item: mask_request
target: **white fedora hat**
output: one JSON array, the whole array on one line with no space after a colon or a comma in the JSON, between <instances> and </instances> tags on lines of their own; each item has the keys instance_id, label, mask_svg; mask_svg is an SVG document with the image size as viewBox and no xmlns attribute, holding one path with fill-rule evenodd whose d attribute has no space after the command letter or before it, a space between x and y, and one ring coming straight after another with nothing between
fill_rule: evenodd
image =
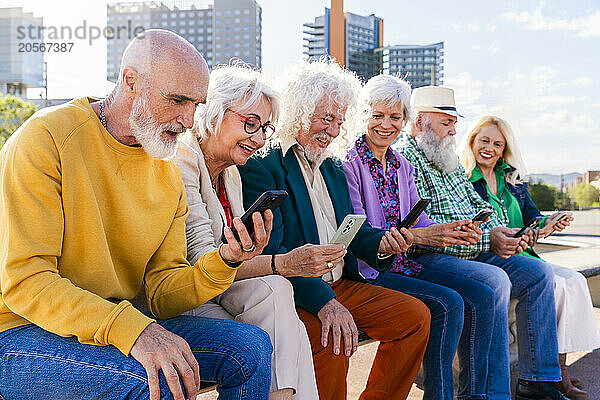
<instances>
[{"instance_id":1,"label":"white fedora hat","mask_svg":"<svg viewBox=\"0 0 600 400\"><path fill-rule=\"evenodd\" d=\"M412 93L412 97L411 101L413 109L418 112L432 112L443 113L457 117L464 117L457 112L455 102L453 89L441 86L426 86L414 89Z\"/></svg>"}]
</instances>

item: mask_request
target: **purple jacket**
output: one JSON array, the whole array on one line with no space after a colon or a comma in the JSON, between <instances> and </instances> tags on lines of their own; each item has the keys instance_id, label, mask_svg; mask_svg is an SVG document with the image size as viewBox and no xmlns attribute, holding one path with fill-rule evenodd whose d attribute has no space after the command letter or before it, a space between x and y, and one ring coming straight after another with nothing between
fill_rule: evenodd
<instances>
[{"instance_id":1,"label":"purple jacket","mask_svg":"<svg viewBox=\"0 0 600 400\"><path fill-rule=\"evenodd\" d=\"M347 179L351 199L355 214L363 214L367 216L367 221L375 228L386 229L386 223L383 210L368 165L364 165L354 146L349 152L347 160L343 164ZM398 170L398 182L400 205L400 219L406 216L420 198L414 180L414 167L402 156L396 151L390 148L401 164ZM361 260L358 260L358 269L363 278L374 279L378 276L379 272ZM435 223L423 211L415 227L425 227Z\"/></svg>"}]
</instances>

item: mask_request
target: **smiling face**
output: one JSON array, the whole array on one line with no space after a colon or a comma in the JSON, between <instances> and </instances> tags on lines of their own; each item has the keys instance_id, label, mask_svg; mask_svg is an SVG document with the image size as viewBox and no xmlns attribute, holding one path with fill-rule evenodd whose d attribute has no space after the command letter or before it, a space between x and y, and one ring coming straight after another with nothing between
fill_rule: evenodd
<instances>
[{"instance_id":1,"label":"smiling face","mask_svg":"<svg viewBox=\"0 0 600 400\"><path fill-rule=\"evenodd\" d=\"M367 134L365 139L370 147L379 149L385 152L389 146L393 143L400 134L404 125L403 108L401 103L395 103L393 106L383 102L378 102L371 106L371 115L367 124Z\"/></svg>"},{"instance_id":2,"label":"smiling face","mask_svg":"<svg viewBox=\"0 0 600 400\"><path fill-rule=\"evenodd\" d=\"M341 127L344 122L347 106L342 106L338 103L325 97L318 102L313 114L309 119L311 124L308 131L300 133L295 140L303 147L307 159L312 162L316 162L321 159L330 143L340 134Z\"/></svg>"},{"instance_id":3,"label":"smiling face","mask_svg":"<svg viewBox=\"0 0 600 400\"><path fill-rule=\"evenodd\" d=\"M247 134L244 127L245 123L245 119L241 116L227 110L224 115L221 125L214 135L212 135L207 139L216 159L228 165L244 165L248 159L253 154L265 144L264 134L261 128L254 134ZM230 108L234 111L245 116L254 116L260 119L263 124L270 120L272 110L269 101L263 96L260 101L248 108L243 110L239 107L246 102L242 100L237 105Z\"/></svg>"},{"instance_id":4,"label":"smiling face","mask_svg":"<svg viewBox=\"0 0 600 400\"><path fill-rule=\"evenodd\" d=\"M497 162L503 155L506 145L506 140L501 132L496 125L485 125L474 138L471 146L477 165L481 167L490 168L494 168Z\"/></svg>"}]
</instances>

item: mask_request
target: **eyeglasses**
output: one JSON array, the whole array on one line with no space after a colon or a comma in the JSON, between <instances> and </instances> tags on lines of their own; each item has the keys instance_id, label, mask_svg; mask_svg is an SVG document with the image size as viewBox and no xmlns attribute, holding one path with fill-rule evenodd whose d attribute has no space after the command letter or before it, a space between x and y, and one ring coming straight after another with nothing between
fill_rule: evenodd
<instances>
[{"instance_id":1,"label":"eyeglasses","mask_svg":"<svg viewBox=\"0 0 600 400\"><path fill-rule=\"evenodd\" d=\"M261 128L263 133L263 138L266 140L273 136L275 132L275 127L269 120L262 125L260 117L253 115L249 115L247 116L239 113L229 108L227 110L240 117L244 120L244 129L247 134L252 135L256 133Z\"/></svg>"}]
</instances>

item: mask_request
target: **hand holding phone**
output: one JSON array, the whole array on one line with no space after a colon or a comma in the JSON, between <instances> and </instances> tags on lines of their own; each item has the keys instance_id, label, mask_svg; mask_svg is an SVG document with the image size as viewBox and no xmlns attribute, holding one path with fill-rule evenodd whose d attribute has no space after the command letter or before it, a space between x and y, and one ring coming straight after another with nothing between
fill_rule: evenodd
<instances>
[{"instance_id":1,"label":"hand holding phone","mask_svg":"<svg viewBox=\"0 0 600 400\"><path fill-rule=\"evenodd\" d=\"M538 226L540 218L536 218L528 225L523 227L512 236L513 238L517 238L525 234L527 234L529 230L533 229Z\"/></svg>"},{"instance_id":2,"label":"hand holding phone","mask_svg":"<svg viewBox=\"0 0 600 400\"><path fill-rule=\"evenodd\" d=\"M254 232L254 223L252 217L252 215L256 212L263 214L267 209L274 210L281 205L286 198L288 194L285 190L268 190L263 193L246 211L240 218L250 236L252 236ZM234 225L231 229L235 238L239 243L240 237ZM223 235L222 240L223 243L227 243L227 239Z\"/></svg>"},{"instance_id":3,"label":"hand holding phone","mask_svg":"<svg viewBox=\"0 0 600 400\"><path fill-rule=\"evenodd\" d=\"M347 214L331 240L329 244L344 244L345 247L348 248L354 237L359 230L366 219L366 215Z\"/></svg>"},{"instance_id":4,"label":"hand holding phone","mask_svg":"<svg viewBox=\"0 0 600 400\"><path fill-rule=\"evenodd\" d=\"M481 210L472 218L472 222L477 222L482 223L486 221L495 212L492 210Z\"/></svg>"},{"instance_id":5,"label":"hand holding phone","mask_svg":"<svg viewBox=\"0 0 600 400\"><path fill-rule=\"evenodd\" d=\"M431 198L423 198L418 201L412 208L403 220L397 226L398 230L405 228L409 229L417 222L420 215L427 207L431 201Z\"/></svg>"}]
</instances>

